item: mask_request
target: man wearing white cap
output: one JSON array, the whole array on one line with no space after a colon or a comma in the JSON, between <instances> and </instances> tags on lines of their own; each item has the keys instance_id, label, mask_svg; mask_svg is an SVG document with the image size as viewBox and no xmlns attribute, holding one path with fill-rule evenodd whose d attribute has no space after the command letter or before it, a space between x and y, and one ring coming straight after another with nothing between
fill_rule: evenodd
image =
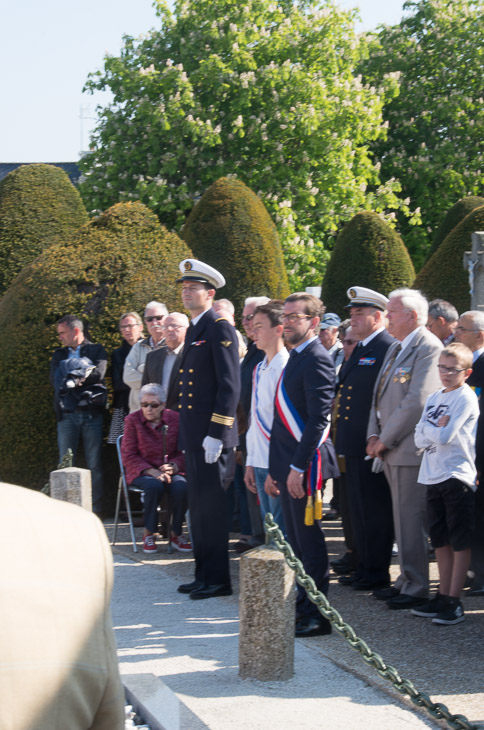
<instances>
[{"instance_id":1,"label":"man wearing white cap","mask_svg":"<svg viewBox=\"0 0 484 730\"><path fill-rule=\"evenodd\" d=\"M344 456L347 476L346 485L352 526L355 539L358 561L354 574L340 577L339 582L356 590L376 590L388 587L393 538L392 497L383 471L375 472L374 462L366 460L366 432L372 400L373 388L387 350L395 339L385 330L385 312L388 301L386 297L370 289L356 286L348 289L352 336L360 342L340 371L339 407L336 434L336 452Z\"/></svg>"},{"instance_id":2,"label":"man wearing white cap","mask_svg":"<svg viewBox=\"0 0 484 730\"><path fill-rule=\"evenodd\" d=\"M215 268L194 259L186 259L180 263L183 305L190 311L192 319L187 332L179 373L180 448L184 449L188 488L188 495L195 562L195 579L190 583L179 585L179 592L189 594L191 599L201 599L232 594L229 569L228 546L228 526L226 516L224 484L231 482L230 469L235 467L234 449L238 442L237 424L235 414L240 392L240 374L237 337L234 327L224 318L217 315L211 308L216 289L225 286L225 279Z\"/></svg>"}]
</instances>

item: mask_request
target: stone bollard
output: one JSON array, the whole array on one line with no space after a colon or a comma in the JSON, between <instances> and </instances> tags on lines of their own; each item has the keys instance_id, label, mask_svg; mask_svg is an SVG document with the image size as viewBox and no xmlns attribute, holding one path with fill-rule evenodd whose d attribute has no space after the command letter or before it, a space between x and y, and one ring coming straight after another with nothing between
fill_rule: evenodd
<instances>
[{"instance_id":1,"label":"stone bollard","mask_svg":"<svg viewBox=\"0 0 484 730\"><path fill-rule=\"evenodd\" d=\"M277 550L265 546L256 548L245 553L241 559L240 574L240 596L239 600L240 620L239 653L239 675L243 678L254 678L262 681L287 680L293 677L294 670L295 616L295 584L294 573L286 564L284 556Z\"/></svg>"},{"instance_id":2,"label":"stone bollard","mask_svg":"<svg viewBox=\"0 0 484 730\"><path fill-rule=\"evenodd\" d=\"M92 511L92 501L91 474L90 470L73 467L65 468L50 472L50 494L52 498L76 504L88 510Z\"/></svg>"}]
</instances>

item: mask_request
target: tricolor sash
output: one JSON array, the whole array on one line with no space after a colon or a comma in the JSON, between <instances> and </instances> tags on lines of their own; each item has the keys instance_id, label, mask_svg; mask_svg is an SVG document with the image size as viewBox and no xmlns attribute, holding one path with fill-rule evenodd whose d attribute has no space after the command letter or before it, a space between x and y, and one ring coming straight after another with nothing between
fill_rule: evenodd
<instances>
[{"instance_id":1,"label":"tricolor sash","mask_svg":"<svg viewBox=\"0 0 484 730\"><path fill-rule=\"evenodd\" d=\"M253 383L254 405L252 409L254 419L256 424L263 436L268 441L270 441L271 429L263 422L258 405L258 388L262 363L262 361L254 368L253 377Z\"/></svg>"},{"instance_id":2,"label":"tricolor sash","mask_svg":"<svg viewBox=\"0 0 484 730\"><path fill-rule=\"evenodd\" d=\"M328 424L322 434L314 455L306 472L306 479L308 494L308 499L306 509L305 524L309 525L314 523L314 518L322 519L322 488L323 484L321 462L321 455L319 448L328 438L330 430L330 421L328 417ZM305 425L303 420L288 396L284 383L284 370L281 375L276 389L275 404L279 417L286 428L296 441L300 442ZM314 515L313 512L313 496L314 498Z\"/></svg>"}]
</instances>

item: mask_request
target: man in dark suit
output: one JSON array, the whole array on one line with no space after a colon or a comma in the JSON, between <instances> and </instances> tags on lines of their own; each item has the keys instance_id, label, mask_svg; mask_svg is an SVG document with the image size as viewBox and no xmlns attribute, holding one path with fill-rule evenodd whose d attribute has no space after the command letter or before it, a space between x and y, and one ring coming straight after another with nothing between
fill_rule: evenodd
<instances>
[{"instance_id":1,"label":"man in dark suit","mask_svg":"<svg viewBox=\"0 0 484 730\"><path fill-rule=\"evenodd\" d=\"M235 465L234 452L238 437L235 414L240 392L240 374L237 337L233 326L225 319L217 316L211 308L216 289L225 285L225 280L219 272L210 266L194 259L186 259L180 263L183 303L193 316L188 329L179 370L179 421L180 448L184 450L195 564L195 581L178 586L179 592L190 594L190 599L201 599L232 594L229 569L228 546L228 529L224 489L231 481Z\"/></svg>"},{"instance_id":2,"label":"man in dark suit","mask_svg":"<svg viewBox=\"0 0 484 730\"><path fill-rule=\"evenodd\" d=\"M335 374L332 359L320 342L316 334L324 309L320 300L309 294L297 293L289 296L285 301L283 318L285 339L292 347L290 358L282 376L276 395L276 405L269 452L269 475L266 482L266 491L273 495L280 495L288 539L297 557L301 560L306 571L314 580L318 589L326 594L329 586L328 558L324 535L319 523L305 524L305 514L314 482L307 479L310 467L317 480L320 470L324 479L339 476L333 445L328 437L331 407L334 396ZM331 626L307 596L305 590L298 586L296 613L296 636L311 636L331 633Z\"/></svg>"},{"instance_id":3,"label":"man in dark suit","mask_svg":"<svg viewBox=\"0 0 484 730\"><path fill-rule=\"evenodd\" d=\"M472 582L470 589L466 594L472 596L484 596L484 401L482 394L484 387L484 312L471 309L460 316L455 332L455 340L462 343L471 349L473 353L472 373L467 382L475 391L479 399L480 411L476 439L476 465L479 483L476 492L474 537L472 543L472 554L470 570L473 575Z\"/></svg>"},{"instance_id":4,"label":"man in dark suit","mask_svg":"<svg viewBox=\"0 0 484 730\"><path fill-rule=\"evenodd\" d=\"M335 450L345 458L348 500L359 562L353 575L340 577L339 582L348 585L357 590L374 590L388 587L393 538L393 525L391 496L388 484L378 461L366 460L366 433L372 398L373 388L387 350L394 339L385 329L385 311L388 300L385 296L364 287L352 287L348 291L352 336L360 341L349 360L343 364L339 374L339 406Z\"/></svg>"},{"instance_id":5,"label":"man in dark suit","mask_svg":"<svg viewBox=\"0 0 484 730\"><path fill-rule=\"evenodd\" d=\"M173 312L166 317L163 323L163 327L165 339L165 346L148 353L145 364L142 380L142 385L150 383L158 383L166 389L167 395L166 407L171 410L176 410L179 402L179 388L178 384L179 376L179 370L186 333L189 325L188 319L185 314Z\"/></svg>"}]
</instances>

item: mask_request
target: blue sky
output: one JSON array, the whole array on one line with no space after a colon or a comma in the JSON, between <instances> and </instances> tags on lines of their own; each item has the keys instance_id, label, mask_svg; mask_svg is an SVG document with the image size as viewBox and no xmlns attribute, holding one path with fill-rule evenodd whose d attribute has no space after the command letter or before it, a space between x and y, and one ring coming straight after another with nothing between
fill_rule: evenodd
<instances>
[{"instance_id":1,"label":"blue sky","mask_svg":"<svg viewBox=\"0 0 484 730\"><path fill-rule=\"evenodd\" d=\"M0 96L2 107L0 118L0 162L61 162L78 160L80 151L88 147L89 133L95 122L96 103L106 103L109 95L90 96L81 92L89 72L101 69L105 53L117 55L121 48L123 34L136 36L159 24L151 0L84 0L80 3L69 0L17 0L8 4L4 0L1 14L2 38L0 45ZM359 7L363 29L371 29L380 23L395 24L401 19L403 0L340 0L339 4L348 8Z\"/></svg>"}]
</instances>

